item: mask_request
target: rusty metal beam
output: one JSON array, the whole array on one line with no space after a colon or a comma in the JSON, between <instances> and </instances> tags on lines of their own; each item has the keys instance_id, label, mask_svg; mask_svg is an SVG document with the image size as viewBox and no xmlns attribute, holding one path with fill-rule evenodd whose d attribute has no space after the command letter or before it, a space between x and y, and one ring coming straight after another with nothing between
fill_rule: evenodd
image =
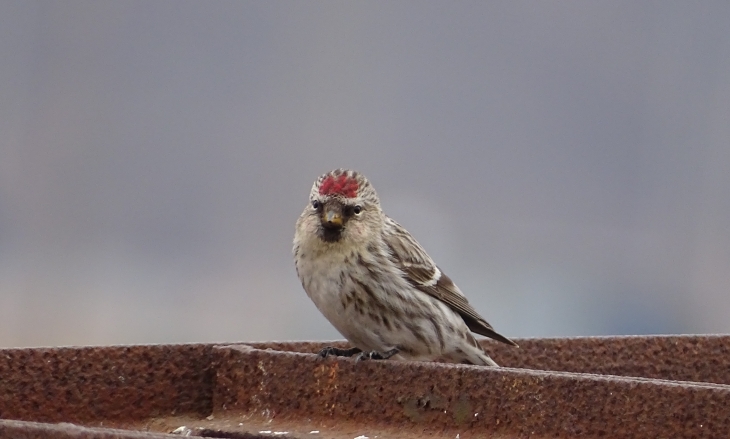
<instances>
[{"instance_id":1,"label":"rusty metal beam","mask_svg":"<svg viewBox=\"0 0 730 439\"><path fill-rule=\"evenodd\" d=\"M344 346L341 342L272 342L231 345L177 345L18 349L0 350L0 437L32 438L122 438L159 437L178 428L198 436L241 438L279 437L283 438L428 437L572 437L651 438L663 437L730 438L730 336L644 336L640 337L598 337L518 340L519 350L484 340L484 346L504 368L492 368L432 363L381 361L356 362L341 358L322 359L313 354L329 343Z\"/></svg>"},{"instance_id":2,"label":"rusty metal beam","mask_svg":"<svg viewBox=\"0 0 730 439\"><path fill-rule=\"evenodd\" d=\"M211 354L213 347L209 345L184 345L170 346L147 346L14 349L0 350L0 419L8 419L43 422L60 422L91 423L101 420L112 421L129 420L180 413L191 413L208 416L211 411L214 372L211 368Z\"/></svg>"}]
</instances>

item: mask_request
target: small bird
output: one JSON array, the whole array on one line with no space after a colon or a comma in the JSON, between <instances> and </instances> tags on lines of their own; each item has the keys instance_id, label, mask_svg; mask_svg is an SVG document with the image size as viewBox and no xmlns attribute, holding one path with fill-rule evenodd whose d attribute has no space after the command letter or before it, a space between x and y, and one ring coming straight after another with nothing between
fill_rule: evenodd
<instances>
[{"instance_id":1,"label":"small bird","mask_svg":"<svg viewBox=\"0 0 730 439\"><path fill-rule=\"evenodd\" d=\"M319 355L351 356L357 354L359 359L441 360L475 365L498 366L479 345L472 332L515 346L513 341L497 333L487 321L477 313L457 286L437 266L410 233L383 212L377 194L365 176L353 170L339 169L320 175L312 187L307 205L297 221L293 248L296 270L305 291L322 314L354 347L349 349L325 348Z\"/></svg>"}]
</instances>

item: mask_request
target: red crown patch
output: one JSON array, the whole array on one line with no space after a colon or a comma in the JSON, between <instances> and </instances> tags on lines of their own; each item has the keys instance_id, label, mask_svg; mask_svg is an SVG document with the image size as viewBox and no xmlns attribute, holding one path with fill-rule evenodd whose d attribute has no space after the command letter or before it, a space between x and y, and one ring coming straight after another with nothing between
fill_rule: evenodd
<instances>
[{"instance_id":1,"label":"red crown patch","mask_svg":"<svg viewBox=\"0 0 730 439\"><path fill-rule=\"evenodd\" d=\"M357 191L359 186L357 181L355 179L351 178L344 174L337 176L337 177L330 175L325 178L320 186L319 191L319 195L339 195L348 198L355 198L357 195Z\"/></svg>"}]
</instances>

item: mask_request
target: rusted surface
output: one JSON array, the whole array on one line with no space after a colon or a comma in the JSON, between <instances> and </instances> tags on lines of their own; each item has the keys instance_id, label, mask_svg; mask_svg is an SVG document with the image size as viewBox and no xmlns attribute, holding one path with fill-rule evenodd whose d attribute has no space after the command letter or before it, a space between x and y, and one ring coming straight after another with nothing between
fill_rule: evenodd
<instances>
[{"instance_id":1,"label":"rusted surface","mask_svg":"<svg viewBox=\"0 0 730 439\"><path fill-rule=\"evenodd\" d=\"M170 436L165 434L113 429L91 428L78 426L71 424L48 424L32 422L5 420L0 420L0 437L4 438L25 439L44 439L48 438L69 439L170 439Z\"/></svg>"},{"instance_id":2,"label":"rusted surface","mask_svg":"<svg viewBox=\"0 0 730 439\"><path fill-rule=\"evenodd\" d=\"M481 344L501 366L519 368L665 379L670 380L693 381L723 384L730 384L730 335L669 335L662 336L579 337L569 338L515 339L520 347L516 348L488 340L481 340ZM299 352L317 352L326 345L347 346L342 341L328 342L266 342L248 344L257 348Z\"/></svg>"},{"instance_id":3,"label":"rusted surface","mask_svg":"<svg viewBox=\"0 0 730 439\"><path fill-rule=\"evenodd\" d=\"M420 363L382 362L357 362L347 359L320 359L313 355L258 350L237 346L218 348L217 382L219 386L214 398L214 412L237 411L254 416L279 417L319 417L330 424L355 419L364 424L382 424L447 436L475 437L486 434L515 435L519 437L539 436L636 438L677 437L730 437L730 385L694 384L645 379L531 370Z\"/></svg>"},{"instance_id":4,"label":"rusted surface","mask_svg":"<svg viewBox=\"0 0 730 439\"><path fill-rule=\"evenodd\" d=\"M205 416L210 415L213 386L213 372L210 361L211 345L182 345L178 346L155 346L7 349L0 352L0 419L10 419L47 422L75 422L86 423L100 420L115 421L190 412Z\"/></svg>"},{"instance_id":5,"label":"rusted surface","mask_svg":"<svg viewBox=\"0 0 730 439\"><path fill-rule=\"evenodd\" d=\"M688 336L642 336L539 339L526 339L520 341L520 350L510 349L491 343L489 347L505 366L536 369L653 378L726 384L730 384L730 336Z\"/></svg>"},{"instance_id":6,"label":"rusted surface","mask_svg":"<svg viewBox=\"0 0 730 439\"><path fill-rule=\"evenodd\" d=\"M109 438L176 437L164 435L183 426L196 436L239 438L306 438L329 439L365 437L461 437L524 438L528 437L593 438L729 438L730 426L730 336L663 336L655 337L602 337L518 340L519 349L487 341L482 343L503 368L427 363L320 358L314 354L327 345L345 346L343 342L273 342L240 344L231 346L191 345L22 349L0 350L0 438Z\"/></svg>"}]
</instances>

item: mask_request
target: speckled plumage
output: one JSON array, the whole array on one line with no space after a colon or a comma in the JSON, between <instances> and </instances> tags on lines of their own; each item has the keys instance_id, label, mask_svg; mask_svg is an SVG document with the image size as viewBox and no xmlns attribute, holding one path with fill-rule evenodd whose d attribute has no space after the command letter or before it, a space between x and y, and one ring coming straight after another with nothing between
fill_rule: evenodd
<instances>
[{"instance_id":1,"label":"speckled plumage","mask_svg":"<svg viewBox=\"0 0 730 439\"><path fill-rule=\"evenodd\" d=\"M362 351L382 353L392 352L396 359L425 361L439 359L453 362L494 366L498 365L481 349L471 331L511 344L515 343L496 332L473 308L458 288L435 264L416 240L401 226L383 213L377 194L365 177L355 171L339 169L322 175L315 182L310 193L310 202L297 221L293 251L298 275L306 292L320 311L347 340Z\"/></svg>"}]
</instances>

